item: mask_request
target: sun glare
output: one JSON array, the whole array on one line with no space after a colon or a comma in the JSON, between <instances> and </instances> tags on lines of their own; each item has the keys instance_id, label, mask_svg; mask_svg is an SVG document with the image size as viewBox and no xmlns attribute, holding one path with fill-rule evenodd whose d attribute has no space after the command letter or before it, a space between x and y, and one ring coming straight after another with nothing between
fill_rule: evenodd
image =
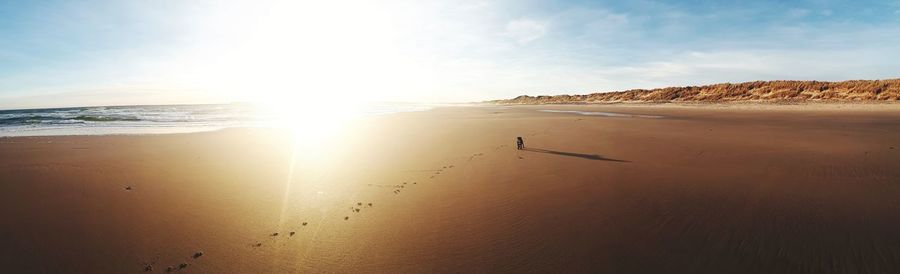
<instances>
[{"instance_id":1,"label":"sun glare","mask_svg":"<svg viewBox=\"0 0 900 274\"><path fill-rule=\"evenodd\" d=\"M427 73L409 58L407 53L396 42L400 34L391 15L384 8L365 1L349 1L353 4L341 3L302 1L274 1L265 9L254 14L254 20L227 21L227 29L236 30L232 38L238 41L213 51L191 52L185 59L193 60L185 70L176 74L190 85L216 91L240 101L256 101L261 97L269 97L280 100L295 99L311 100L303 97L323 94L359 100L384 100L385 95L414 90L429 78Z\"/></svg>"},{"instance_id":2,"label":"sun glare","mask_svg":"<svg viewBox=\"0 0 900 274\"><path fill-rule=\"evenodd\" d=\"M253 20L230 21L229 29L235 30L239 42L214 52L199 52L191 58L196 65L185 68L191 73L182 73L196 86L217 91L237 101L255 102L263 106L275 118L278 127L290 129L302 150L314 150L338 139L351 121L359 117L360 107L368 102L392 99L384 95L401 90L423 90L413 86L428 79L427 74L413 65L395 42L398 33L390 14L381 7L365 1L351 1L354 8L348 9L347 0L341 3L300 1L273 1L263 10L254 11Z\"/></svg>"},{"instance_id":3,"label":"sun glare","mask_svg":"<svg viewBox=\"0 0 900 274\"><path fill-rule=\"evenodd\" d=\"M289 130L300 147L311 148L326 146L340 138L349 124L360 115L357 104L335 104L324 102L305 102L299 99L265 102L265 107L274 118L274 126Z\"/></svg>"}]
</instances>

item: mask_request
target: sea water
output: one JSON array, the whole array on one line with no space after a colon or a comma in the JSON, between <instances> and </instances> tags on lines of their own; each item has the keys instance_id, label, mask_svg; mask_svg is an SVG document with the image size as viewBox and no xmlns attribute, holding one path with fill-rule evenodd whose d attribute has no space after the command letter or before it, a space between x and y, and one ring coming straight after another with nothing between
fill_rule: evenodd
<instances>
[{"instance_id":1,"label":"sea water","mask_svg":"<svg viewBox=\"0 0 900 274\"><path fill-rule=\"evenodd\" d=\"M279 112L255 105L247 104L206 104L202 105L172 105L83 107L10 110L0 110L0 136L33 136L78 135L143 134L176 133L207 131L233 127L259 127L276 126L276 121L283 121L285 117L279 117ZM364 105L353 111L363 116L380 115L403 112L430 110L430 105L401 103L377 103Z\"/></svg>"}]
</instances>

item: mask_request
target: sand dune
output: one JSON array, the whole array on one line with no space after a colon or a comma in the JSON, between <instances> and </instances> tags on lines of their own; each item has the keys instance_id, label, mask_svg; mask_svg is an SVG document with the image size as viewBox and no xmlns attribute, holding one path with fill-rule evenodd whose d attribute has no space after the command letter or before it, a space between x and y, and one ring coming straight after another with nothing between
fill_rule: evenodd
<instances>
[{"instance_id":1,"label":"sand dune","mask_svg":"<svg viewBox=\"0 0 900 274\"><path fill-rule=\"evenodd\" d=\"M585 95L528 96L524 95L510 99L489 101L490 103L505 104L552 104L630 102L752 102L758 103L763 102L895 102L900 100L900 79L888 79L884 80L857 80L837 82L815 81L758 81L733 84L726 83L702 86L671 87L651 89L637 89L622 91L594 93Z\"/></svg>"},{"instance_id":2,"label":"sand dune","mask_svg":"<svg viewBox=\"0 0 900 274\"><path fill-rule=\"evenodd\" d=\"M900 161L900 112L894 109L870 111L826 110L794 111L663 107L553 106L556 110L622 113L631 116L601 116L541 112L544 106L440 108L432 111L377 117L362 122L332 142L312 147L299 146L288 132L264 129L233 129L214 132L176 135L0 138L0 252L0 268L11 273L73 272L100 273L166 272L233 273L361 272L365 273L488 272L697 273L892 273L900 271L900 172L895 164ZM529 150L517 151L514 137L523 136Z\"/></svg>"}]
</instances>

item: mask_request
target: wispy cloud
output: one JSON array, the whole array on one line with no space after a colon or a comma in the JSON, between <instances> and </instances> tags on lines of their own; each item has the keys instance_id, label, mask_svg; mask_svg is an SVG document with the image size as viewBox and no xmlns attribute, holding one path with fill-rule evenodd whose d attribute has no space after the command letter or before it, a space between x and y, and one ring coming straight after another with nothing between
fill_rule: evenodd
<instances>
[{"instance_id":1,"label":"wispy cloud","mask_svg":"<svg viewBox=\"0 0 900 274\"><path fill-rule=\"evenodd\" d=\"M518 20L513 20L508 23L507 22L505 35L523 44L542 38L547 34L548 29L546 22L528 19L516 19Z\"/></svg>"},{"instance_id":2,"label":"wispy cloud","mask_svg":"<svg viewBox=\"0 0 900 274\"><path fill-rule=\"evenodd\" d=\"M798 8L794 8L787 11L787 15L790 17L795 18L799 18L804 17L810 14L810 10L806 9Z\"/></svg>"}]
</instances>

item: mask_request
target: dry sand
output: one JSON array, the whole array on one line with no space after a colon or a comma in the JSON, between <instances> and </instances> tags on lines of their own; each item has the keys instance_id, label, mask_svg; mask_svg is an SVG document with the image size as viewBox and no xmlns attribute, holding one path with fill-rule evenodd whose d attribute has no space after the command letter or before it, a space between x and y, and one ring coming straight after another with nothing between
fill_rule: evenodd
<instances>
[{"instance_id":1,"label":"dry sand","mask_svg":"<svg viewBox=\"0 0 900 274\"><path fill-rule=\"evenodd\" d=\"M373 272L378 273L483 272L711 273L900 273L900 108L870 111L818 109L806 111L635 106L521 106L517 107L455 107L378 117L361 122L334 142L295 149L290 133L266 129L234 129L203 133L164 135L0 138L0 272L139 273L149 265L156 274L186 263L182 272L221 273ZM541 112L537 109L596 111L665 116L661 118L610 117ZM530 151L515 151L514 137L523 136Z\"/></svg>"}]
</instances>

